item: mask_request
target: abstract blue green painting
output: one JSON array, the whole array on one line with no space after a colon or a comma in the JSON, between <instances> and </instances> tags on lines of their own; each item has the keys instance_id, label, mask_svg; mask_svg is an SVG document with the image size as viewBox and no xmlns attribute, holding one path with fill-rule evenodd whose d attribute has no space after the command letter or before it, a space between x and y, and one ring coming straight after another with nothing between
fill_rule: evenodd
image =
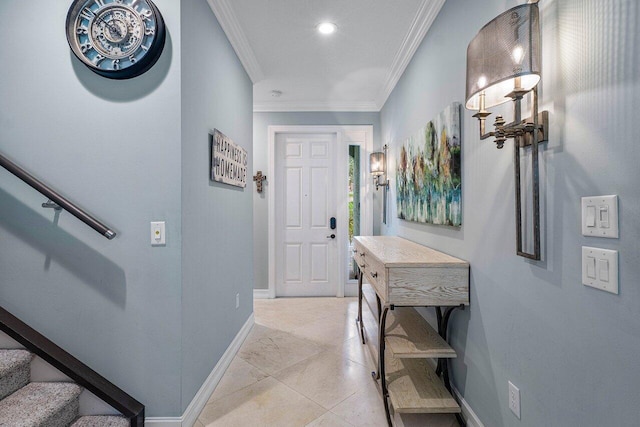
<instances>
[{"instance_id":1,"label":"abstract blue green painting","mask_svg":"<svg viewBox=\"0 0 640 427\"><path fill-rule=\"evenodd\" d=\"M413 135L407 138L399 148L396 171L396 191L397 213L399 218L411 221L460 227L462 223L461 196L462 196L460 103L453 103Z\"/></svg>"}]
</instances>

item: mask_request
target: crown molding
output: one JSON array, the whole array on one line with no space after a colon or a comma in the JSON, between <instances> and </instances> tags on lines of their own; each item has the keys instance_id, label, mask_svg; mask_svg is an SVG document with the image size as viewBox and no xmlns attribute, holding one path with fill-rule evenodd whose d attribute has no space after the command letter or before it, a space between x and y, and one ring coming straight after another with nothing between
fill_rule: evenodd
<instances>
[{"instance_id":1,"label":"crown molding","mask_svg":"<svg viewBox=\"0 0 640 427\"><path fill-rule=\"evenodd\" d=\"M282 101L273 101L269 102L254 102L254 112L377 112L380 110L375 102L330 102Z\"/></svg>"},{"instance_id":2,"label":"crown molding","mask_svg":"<svg viewBox=\"0 0 640 427\"><path fill-rule=\"evenodd\" d=\"M312 101L298 102L291 101L281 102L258 102L254 104L254 112L296 112L325 111L342 112L346 111L365 112L380 112L405 70L429 29L433 23L446 0L423 0L399 49L395 56L386 80L374 102L316 102ZM206 0L214 13L227 37L253 83L263 80L264 75L253 50L240 25L230 4L230 0Z\"/></svg>"},{"instance_id":3,"label":"crown molding","mask_svg":"<svg viewBox=\"0 0 640 427\"><path fill-rule=\"evenodd\" d=\"M254 84L263 79L263 73L254 52L239 23L228 0L206 0L212 10L240 60L251 80Z\"/></svg>"},{"instance_id":4,"label":"crown molding","mask_svg":"<svg viewBox=\"0 0 640 427\"><path fill-rule=\"evenodd\" d=\"M430 28L446 0L423 0L417 13L393 61L390 72L382 89L378 95L376 102L379 111L381 110L398 82L429 29Z\"/></svg>"}]
</instances>

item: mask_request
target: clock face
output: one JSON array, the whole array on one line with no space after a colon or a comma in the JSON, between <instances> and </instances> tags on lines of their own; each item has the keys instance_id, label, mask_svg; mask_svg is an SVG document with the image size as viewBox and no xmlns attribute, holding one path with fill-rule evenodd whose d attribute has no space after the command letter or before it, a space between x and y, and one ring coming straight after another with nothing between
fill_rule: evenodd
<instances>
[{"instance_id":1,"label":"clock face","mask_svg":"<svg viewBox=\"0 0 640 427\"><path fill-rule=\"evenodd\" d=\"M154 65L162 52L165 41L165 28L163 19L157 7L149 0L75 0L69 10L66 21L68 42L75 55L93 71L103 76L116 79L123 79L135 77L145 72Z\"/></svg>"}]
</instances>

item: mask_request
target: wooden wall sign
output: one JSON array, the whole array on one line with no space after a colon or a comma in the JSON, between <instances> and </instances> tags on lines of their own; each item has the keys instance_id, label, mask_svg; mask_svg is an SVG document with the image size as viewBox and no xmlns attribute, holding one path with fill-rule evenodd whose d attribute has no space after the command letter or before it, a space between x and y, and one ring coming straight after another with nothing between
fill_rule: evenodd
<instances>
[{"instance_id":1,"label":"wooden wall sign","mask_svg":"<svg viewBox=\"0 0 640 427\"><path fill-rule=\"evenodd\" d=\"M216 129L209 133L211 157L210 168L210 179L214 181L223 183L243 188L246 187L247 169L247 151L242 147L236 144L229 138Z\"/></svg>"}]
</instances>

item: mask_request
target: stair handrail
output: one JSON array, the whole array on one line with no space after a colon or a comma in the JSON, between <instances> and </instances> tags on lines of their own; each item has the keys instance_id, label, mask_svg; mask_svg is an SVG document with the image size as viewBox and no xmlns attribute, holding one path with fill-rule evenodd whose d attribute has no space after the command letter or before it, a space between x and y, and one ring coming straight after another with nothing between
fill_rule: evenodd
<instances>
[{"instance_id":1,"label":"stair handrail","mask_svg":"<svg viewBox=\"0 0 640 427\"><path fill-rule=\"evenodd\" d=\"M145 406L60 347L19 319L2 307L0 307L0 329L27 349L57 369L77 383L117 410L130 421L130 427L143 427L145 419Z\"/></svg>"},{"instance_id":2,"label":"stair handrail","mask_svg":"<svg viewBox=\"0 0 640 427\"><path fill-rule=\"evenodd\" d=\"M70 213L100 234L110 240L114 238L116 234L112 229L101 222L84 210L60 194L6 157L0 153L0 166L1 166L52 201L57 205Z\"/></svg>"}]
</instances>

